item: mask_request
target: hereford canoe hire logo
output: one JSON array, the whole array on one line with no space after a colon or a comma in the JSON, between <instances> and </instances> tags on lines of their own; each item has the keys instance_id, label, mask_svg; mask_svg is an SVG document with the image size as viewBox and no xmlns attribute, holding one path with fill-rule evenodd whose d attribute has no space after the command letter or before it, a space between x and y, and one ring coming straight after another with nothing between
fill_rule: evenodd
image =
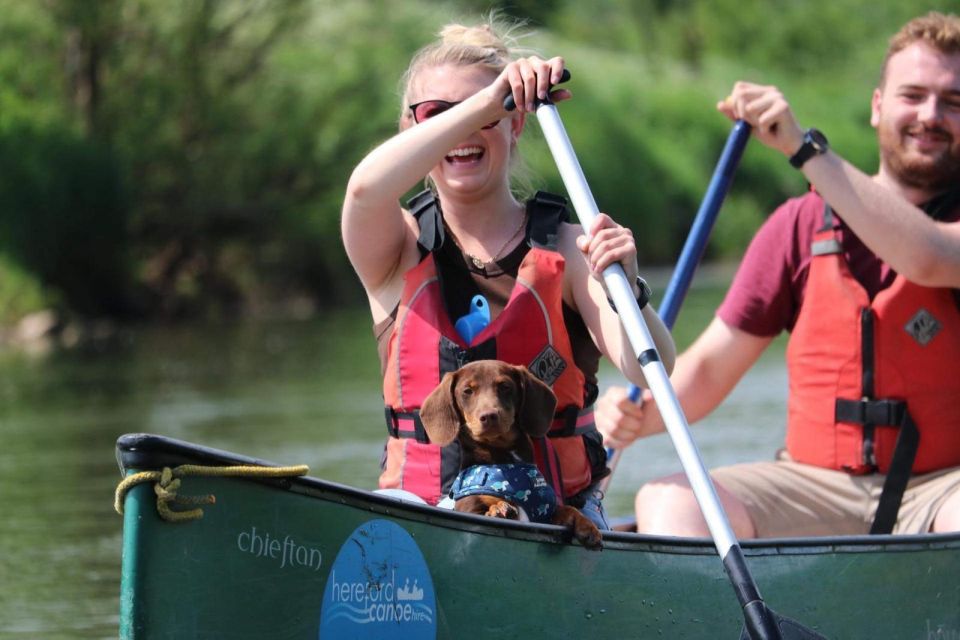
<instances>
[{"instance_id":1,"label":"hereford canoe hire logo","mask_svg":"<svg viewBox=\"0 0 960 640\"><path fill-rule=\"evenodd\" d=\"M323 597L319 633L319 638L400 639L434 639L436 635L436 599L431 575L421 552L413 539L403 528L388 520L371 520L358 527L341 546L328 577Z\"/></svg>"}]
</instances>

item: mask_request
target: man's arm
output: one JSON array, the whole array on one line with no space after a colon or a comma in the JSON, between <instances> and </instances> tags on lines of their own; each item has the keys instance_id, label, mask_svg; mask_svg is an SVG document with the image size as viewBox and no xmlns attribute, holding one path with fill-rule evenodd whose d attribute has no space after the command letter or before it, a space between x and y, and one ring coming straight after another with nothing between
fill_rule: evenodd
<instances>
[{"instance_id":1,"label":"man's arm","mask_svg":"<svg viewBox=\"0 0 960 640\"><path fill-rule=\"evenodd\" d=\"M915 283L927 286L960 287L960 222L943 223L932 220L926 214L888 186L858 170L831 150L807 161L802 168L804 175L817 191L839 214L868 247L896 271ZM732 119L743 119L753 126L755 137L765 145L779 151L789 158L800 148L804 134L786 100L776 87L737 82L730 96L717 105L717 109Z\"/></svg>"},{"instance_id":2,"label":"man's arm","mask_svg":"<svg viewBox=\"0 0 960 640\"><path fill-rule=\"evenodd\" d=\"M715 317L709 326L687 350L677 358L671 381L688 422L692 423L707 415L721 403L772 341L773 337L756 336L726 324L720 317ZM612 388L602 397L597 406L596 422L607 446L622 448L637 439L665 431L665 427L649 391L644 391L644 402L640 405L630 402L622 388Z\"/></svg>"},{"instance_id":3,"label":"man's arm","mask_svg":"<svg viewBox=\"0 0 960 640\"><path fill-rule=\"evenodd\" d=\"M896 271L914 283L927 286L960 287L960 222L939 222L932 219L920 209L865 174L831 151L805 162L803 173L818 192L840 215L866 245Z\"/></svg>"}]
</instances>

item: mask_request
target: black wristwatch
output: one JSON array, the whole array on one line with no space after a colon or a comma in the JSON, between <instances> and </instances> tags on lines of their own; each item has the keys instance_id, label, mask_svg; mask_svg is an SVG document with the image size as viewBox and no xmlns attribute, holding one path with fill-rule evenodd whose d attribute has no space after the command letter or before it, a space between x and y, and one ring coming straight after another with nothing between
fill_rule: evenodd
<instances>
[{"instance_id":1,"label":"black wristwatch","mask_svg":"<svg viewBox=\"0 0 960 640\"><path fill-rule=\"evenodd\" d=\"M644 278L643 278L638 275L636 279L636 283L640 291L640 292L636 300L640 310L642 310L646 307L650 300L652 293L651 289Z\"/></svg>"},{"instance_id":2,"label":"black wristwatch","mask_svg":"<svg viewBox=\"0 0 960 640\"><path fill-rule=\"evenodd\" d=\"M795 154L789 158L790 164L795 168L800 169L812 157L826 153L829 148L829 144L824 134L816 128L810 128L804 134L802 144Z\"/></svg>"},{"instance_id":3,"label":"black wristwatch","mask_svg":"<svg viewBox=\"0 0 960 640\"><path fill-rule=\"evenodd\" d=\"M636 299L638 306L641 311L646 307L650 300L652 294L652 290L644 279L638 275L636 278L636 283L640 291L639 295ZM608 296L608 302L612 308L616 311L616 307L612 299Z\"/></svg>"}]
</instances>

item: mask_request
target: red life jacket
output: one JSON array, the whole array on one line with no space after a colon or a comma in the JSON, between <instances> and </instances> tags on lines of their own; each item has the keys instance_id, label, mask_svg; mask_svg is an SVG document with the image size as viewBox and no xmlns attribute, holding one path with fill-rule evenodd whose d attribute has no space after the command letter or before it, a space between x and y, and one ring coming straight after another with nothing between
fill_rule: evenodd
<instances>
[{"instance_id":1,"label":"red life jacket","mask_svg":"<svg viewBox=\"0 0 960 640\"><path fill-rule=\"evenodd\" d=\"M429 443L419 419L419 408L424 398L438 385L443 375L473 360L494 359L525 366L554 389L558 410L548 438L534 439L537 466L560 496L571 497L591 484L594 472L583 435L596 430L591 409L584 409L585 393L584 375L574 364L572 349L563 319L562 298L564 259L553 247L533 242L519 266L515 285L503 311L466 345L446 313L437 261L432 251L404 276L405 284L388 344L383 386L389 435L379 483L381 488L403 488L434 504L447 493L460 470L459 443L442 447ZM421 239L441 224L430 208L436 206L432 198L421 194L410 204L421 225ZM535 235L555 240L560 218L556 214L557 200L538 193L538 198L554 209L552 231ZM531 226L551 215L531 206Z\"/></svg>"},{"instance_id":2,"label":"red life jacket","mask_svg":"<svg viewBox=\"0 0 960 640\"><path fill-rule=\"evenodd\" d=\"M871 301L866 291L853 277L844 258L828 212L826 225L815 234L805 297L786 352L790 384L788 408L787 450L795 461L853 473L890 472L898 437L906 423L913 423L920 438L913 458L905 472L924 473L960 464L960 413L956 399L960 393L960 312L952 289L923 287L910 282L900 275Z\"/></svg>"}]
</instances>

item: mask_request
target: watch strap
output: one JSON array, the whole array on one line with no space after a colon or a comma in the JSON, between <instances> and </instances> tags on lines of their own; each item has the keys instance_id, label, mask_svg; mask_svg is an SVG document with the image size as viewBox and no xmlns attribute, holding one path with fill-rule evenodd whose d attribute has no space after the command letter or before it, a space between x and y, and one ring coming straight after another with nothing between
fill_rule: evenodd
<instances>
[{"instance_id":1,"label":"watch strap","mask_svg":"<svg viewBox=\"0 0 960 640\"><path fill-rule=\"evenodd\" d=\"M636 299L638 306L641 311L648 305L653 292L645 280L645 279L638 275L636 278L636 283L640 292ZM609 304L614 311L616 311L616 307L612 299L608 295L607 299Z\"/></svg>"},{"instance_id":2,"label":"watch strap","mask_svg":"<svg viewBox=\"0 0 960 640\"><path fill-rule=\"evenodd\" d=\"M825 154L829 147L825 136L817 129L812 128L807 130L804 134L802 143L799 149L789 159L790 164L795 168L801 169L806 162L816 155Z\"/></svg>"}]
</instances>

